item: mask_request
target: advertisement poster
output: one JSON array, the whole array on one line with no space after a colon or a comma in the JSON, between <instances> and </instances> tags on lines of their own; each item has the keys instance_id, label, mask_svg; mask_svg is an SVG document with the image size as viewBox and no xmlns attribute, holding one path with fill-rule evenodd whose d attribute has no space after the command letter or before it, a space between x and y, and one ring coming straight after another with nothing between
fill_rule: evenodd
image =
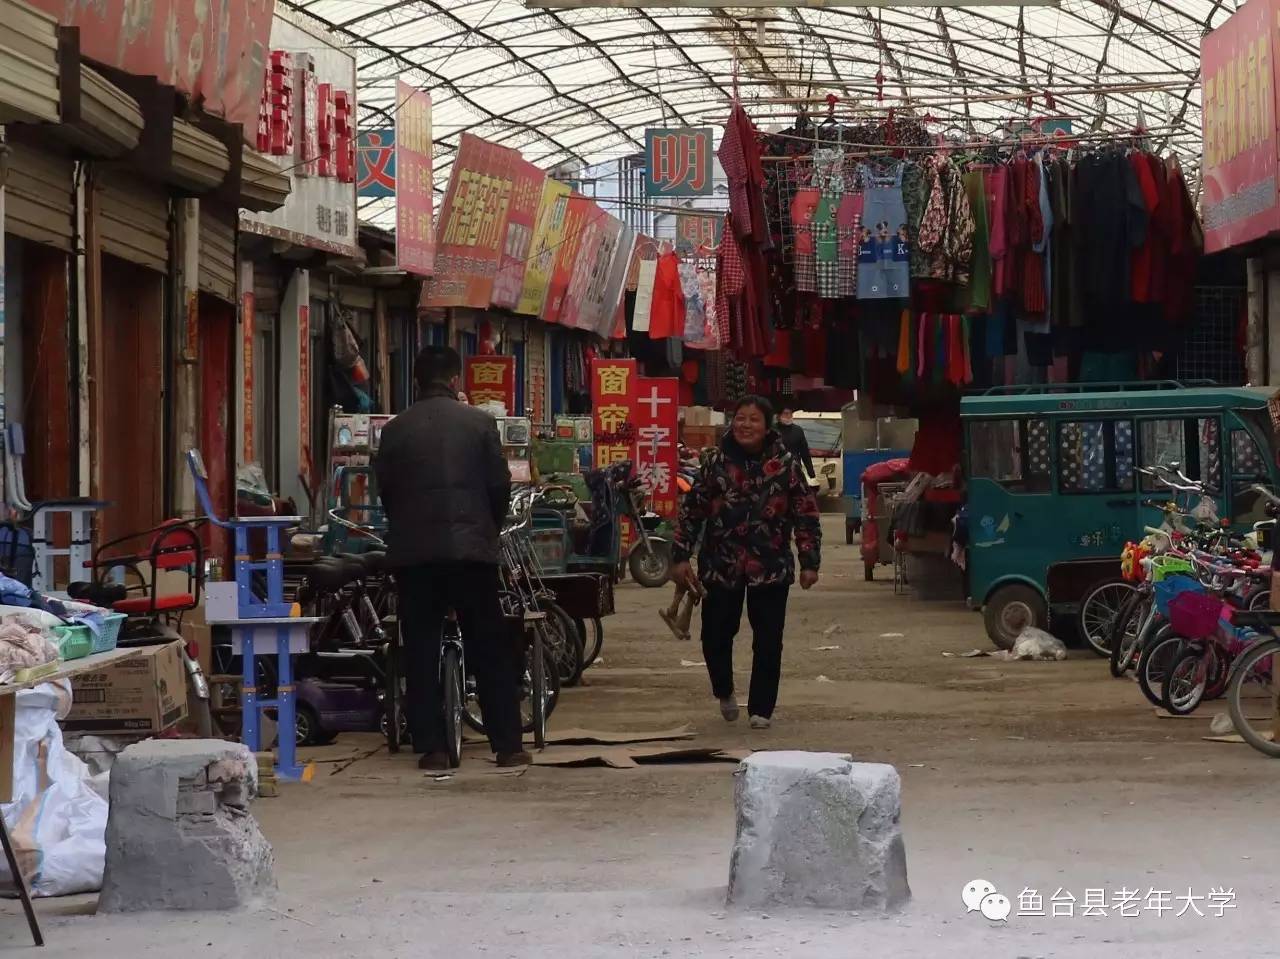
<instances>
[{"instance_id":1,"label":"advertisement poster","mask_svg":"<svg viewBox=\"0 0 1280 959\"><path fill-rule=\"evenodd\" d=\"M570 328L583 328L581 322L581 307L601 252L607 222L613 218L602 212L598 205L591 202L582 224L576 255L570 269L568 282L565 288L558 322Z\"/></svg>"},{"instance_id":2,"label":"advertisement poster","mask_svg":"<svg viewBox=\"0 0 1280 959\"><path fill-rule=\"evenodd\" d=\"M606 359L596 358L591 360L590 378L594 427L594 462L598 469L626 460L634 460L636 439L635 412L638 374L636 361L632 359Z\"/></svg>"},{"instance_id":3,"label":"advertisement poster","mask_svg":"<svg viewBox=\"0 0 1280 959\"><path fill-rule=\"evenodd\" d=\"M376 198L390 198L396 195L396 155L394 130L383 129L359 133L357 139L357 193L359 197Z\"/></svg>"},{"instance_id":4,"label":"advertisement poster","mask_svg":"<svg viewBox=\"0 0 1280 959\"><path fill-rule=\"evenodd\" d=\"M542 313L558 249L563 236L567 207L571 191L570 187L548 177L544 182L541 199L534 228L529 260L526 265L516 312L536 316Z\"/></svg>"},{"instance_id":5,"label":"advertisement poster","mask_svg":"<svg viewBox=\"0 0 1280 959\"><path fill-rule=\"evenodd\" d=\"M501 403L509 415L514 415L516 395L515 372L515 358L511 356L489 355L467 357L464 363L464 390L470 403L475 406L493 402Z\"/></svg>"},{"instance_id":6,"label":"advertisement poster","mask_svg":"<svg viewBox=\"0 0 1280 959\"><path fill-rule=\"evenodd\" d=\"M565 299L571 281L579 250L583 242L586 225L599 213L599 207L590 199L573 193L568 200L560 241L555 250L554 264L551 270L547 293L541 316L545 322L560 323Z\"/></svg>"},{"instance_id":7,"label":"advertisement poster","mask_svg":"<svg viewBox=\"0 0 1280 959\"><path fill-rule=\"evenodd\" d=\"M433 277L424 290L422 306L426 308L455 307L488 308L502 248L512 193L512 171L520 157L517 151L490 143L470 134L463 134L453 165L437 228L435 269Z\"/></svg>"},{"instance_id":8,"label":"advertisement poster","mask_svg":"<svg viewBox=\"0 0 1280 959\"><path fill-rule=\"evenodd\" d=\"M506 233L492 294L492 305L507 309L515 309L521 298L526 269L533 243L535 227L544 191L545 174L538 167L523 159L518 159L512 169L512 196L508 211Z\"/></svg>"},{"instance_id":9,"label":"advertisement poster","mask_svg":"<svg viewBox=\"0 0 1280 959\"><path fill-rule=\"evenodd\" d=\"M615 218L609 216L602 231L603 239L597 255L596 266L580 307L579 326L606 338L610 337L614 330L616 313L621 301L622 292L635 235L631 228Z\"/></svg>"},{"instance_id":10,"label":"advertisement poster","mask_svg":"<svg viewBox=\"0 0 1280 959\"><path fill-rule=\"evenodd\" d=\"M30 0L33 6L57 18L63 26L79 27L79 47L81 56L133 74L155 77L161 84L171 86L200 103L204 111L244 125L246 137L254 137L275 0L174 0L71 2L67 0Z\"/></svg>"},{"instance_id":11,"label":"advertisement poster","mask_svg":"<svg viewBox=\"0 0 1280 959\"><path fill-rule=\"evenodd\" d=\"M313 479L311 441L311 338L309 304L304 303L298 306L298 380L299 386L298 409L298 440L299 470L306 483L310 484Z\"/></svg>"},{"instance_id":12,"label":"advertisement poster","mask_svg":"<svg viewBox=\"0 0 1280 959\"><path fill-rule=\"evenodd\" d=\"M436 240L433 222L433 203L431 97L398 78L396 85L396 135L395 139L396 199L396 254L398 267L406 272L427 276L433 272Z\"/></svg>"},{"instance_id":13,"label":"advertisement poster","mask_svg":"<svg viewBox=\"0 0 1280 959\"><path fill-rule=\"evenodd\" d=\"M241 411L242 433L242 464L255 463L254 376L254 342L256 334L255 293L250 289L242 294L241 324L242 328L242 407Z\"/></svg>"},{"instance_id":14,"label":"advertisement poster","mask_svg":"<svg viewBox=\"0 0 1280 959\"><path fill-rule=\"evenodd\" d=\"M1255 240L1280 229L1280 196L1277 185L1277 133L1276 96L1277 84L1276 41L1280 39L1280 0L1250 0L1219 27L1201 40L1201 59L1204 145L1202 210L1206 253L1214 253Z\"/></svg>"},{"instance_id":15,"label":"advertisement poster","mask_svg":"<svg viewBox=\"0 0 1280 959\"><path fill-rule=\"evenodd\" d=\"M358 257L354 129L356 76L355 55L338 48L277 14L272 24L270 49L290 55L280 62L309 58L315 76L319 109L306 110L306 99L293 90L286 98L276 89L277 104L266 108L263 120L268 126L260 143L272 145L269 157L291 179L291 192L284 206L272 212L240 211L240 230L340 255ZM297 154L297 144L309 142L313 131L324 155L315 175L310 175ZM264 88L260 77L257 86L265 104L271 104L272 88ZM350 155L349 170L343 157Z\"/></svg>"},{"instance_id":16,"label":"advertisement poster","mask_svg":"<svg viewBox=\"0 0 1280 959\"><path fill-rule=\"evenodd\" d=\"M653 510L664 518L675 519L678 508L676 481L679 463L678 438L679 382L676 378L657 378L639 377L635 407L636 437L636 470L651 500Z\"/></svg>"}]
</instances>

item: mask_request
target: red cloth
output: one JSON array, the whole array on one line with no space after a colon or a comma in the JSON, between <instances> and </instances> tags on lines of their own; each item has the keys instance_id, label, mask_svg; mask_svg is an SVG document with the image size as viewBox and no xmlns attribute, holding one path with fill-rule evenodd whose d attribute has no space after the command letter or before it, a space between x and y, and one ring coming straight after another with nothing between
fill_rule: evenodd
<instances>
[{"instance_id":1,"label":"red cloth","mask_svg":"<svg viewBox=\"0 0 1280 959\"><path fill-rule=\"evenodd\" d=\"M1021 286L1023 294L1023 307L1029 313L1042 313L1046 310L1045 295L1045 267L1043 254L1035 251L1032 246L1043 244L1045 228L1040 202L1041 169L1039 165L1028 160L1015 161L1025 167L1021 181L1021 194L1018 201L1021 215L1025 220L1026 245L1022 252Z\"/></svg>"},{"instance_id":2,"label":"red cloth","mask_svg":"<svg viewBox=\"0 0 1280 959\"><path fill-rule=\"evenodd\" d=\"M1128 155L1129 162L1134 171L1142 196L1147 215L1148 228L1145 242L1132 251L1130 267L1132 301L1141 303L1156 302L1162 297L1154 287L1153 279L1155 248L1159 243L1160 225L1158 219L1161 195L1154 171L1147 159L1156 159L1138 151Z\"/></svg>"},{"instance_id":3,"label":"red cloth","mask_svg":"<svg viewBox=\"0 0 1280 959\"><path fill-rule=\"evenodd\" d=\"M987 203L987 221L989 225L989 235L988 246L993 265L993 293L998 297L1008 292L1008 233L1006 225L1007 191L1008 170L1003 165L984 172L984 185Z\"/></svg>"},{"instance_id":4,"label":"red cloth","mask_svg":"<svg viewBox=\"0 0 1280 959\"><path fill-rule=\"evenodd\" d=\"M652 339L682 338L684 332L686 309L679 273L679 256L672 251L659 257L656 269L649 334Z\"/></svg>"},{"instance_id":5,"label":"red cloth","mask_svg":"<svg viewBox=\"0 0 1280 959\"><path fill-rule=\"evenodd\" d=\"M1189 319L1192 310L1196 263L1203 247L1203 235L1179 164L1175 159L1168 162L1164 201L1168 206L1168 230L1169 252L1165 273L1164 296L1164 315L1167 322L1181 323Z\"/></svg>"},{"instance_id":6,"label":"red cloth","mask_svg":"<svg viewBox=\"0 0 1280 959\"><path fill-rule=\"evenodd\" d=\"M734 101L717 154L729 182L731 221L738 236L745 239L750 238L763 246L770 242L763 198L764 174L756 128L739 101Z\"/></svg>"},{"instance_id":7,"label":"red cloth","mask_svg":"<svg viewBox=\"0 0 1280 959\"><path fill-rule=\"evenodd\" d=\"M951 473L960 461L962 433L958 398L955 403L922 411L918 419L918 427L910 459L910 466L913 471L937 475Z\"/></svg>"}]
</instances>

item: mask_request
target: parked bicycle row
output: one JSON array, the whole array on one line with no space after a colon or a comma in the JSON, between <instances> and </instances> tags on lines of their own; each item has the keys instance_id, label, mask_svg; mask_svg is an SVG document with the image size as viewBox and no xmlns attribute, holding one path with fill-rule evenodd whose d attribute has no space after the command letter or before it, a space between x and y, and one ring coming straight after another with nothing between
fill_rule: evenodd
<instances>
[{"instance_id":1,"label":"parked bicycle row","mask_svg":"<svg viewBox=\"0 0 1280 959\"><path fill-rule=\"evenodd\" d=\"M1161 525L1145 527L1143 539L1126 544L1117 578L1100 583L1084 598L1079 615L1080 633L1096 653L1108 657L1111 675L1120 678L1133 674L1143 695L1154 706L1178 717L1190 714L1207 702L1226 698L1234 730L1249 744L1270 756L1280 756L1280 681L1274 668L1274 657L1280 655L1280 613L1272 610L1273 551L1262 549L1263 540L1273 542L1280 497L1258 485L1253 490L1266 501L1269 518L1255 523L1249 533L1236 532L1217 520L1208 491L1172 464L1140 471L1170 493L1167 500L1143 503L1163 513Z\"/></svg>"}]
</instances>

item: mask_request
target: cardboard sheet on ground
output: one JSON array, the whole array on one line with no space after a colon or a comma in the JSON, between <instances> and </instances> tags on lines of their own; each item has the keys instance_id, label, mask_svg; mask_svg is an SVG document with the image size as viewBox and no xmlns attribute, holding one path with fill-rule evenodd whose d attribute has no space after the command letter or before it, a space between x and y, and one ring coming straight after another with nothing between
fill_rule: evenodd
<instances>
[{"instance_id":1,"label":"cardboard sheet on ground","mask_svg":"<svg viewBox=\"0 0 1280 959\"><path fill-rule=\"evenodd\" d=\"M750 754L749 750L655 744L649 745L585 746L554 748L534 755L534 766L603 766L620 769L633 768L642 765L668 763L740 762Z\"/></svg>"},{"instance_id":2,"label":"cardboard sheet on ground","mask_svg":"<svg viewBox=\"0 0 1280 959\"><path fill-rule=\"evenodd\" d=\"M1236 733L1217 736L1205 736L1201 739L1207 742L1237 744L1244 744L1244 740L1242 736ZM1261 733L1266 740L1274 741L1274 734L1266 732Z\"/></svg>"}]
</instances>

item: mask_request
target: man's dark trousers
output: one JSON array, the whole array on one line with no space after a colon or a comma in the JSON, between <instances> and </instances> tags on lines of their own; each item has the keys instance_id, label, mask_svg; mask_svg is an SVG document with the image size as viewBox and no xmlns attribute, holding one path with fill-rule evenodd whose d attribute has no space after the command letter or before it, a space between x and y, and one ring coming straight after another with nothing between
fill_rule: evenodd
<instances>
[{"instance_id":1,"label":"man's dark trousers","mask_svg":"<svg viewBox=\"0 0 1280 959\"><path fill-rule=\"evenodd\" d=\"M492 751L496 753L515 753L522 748L519 690L522 660L519 636L507 627L499 607L497 566L483 564L433 564L402 568L395 571L399 597L398 612L404 653L408 722L415 752L444 752L446 745L439 675L441 634L445 617L451 608L457 615L463 639L467 670L475 677L482 715Z\"/></svg>"}]
</instances>

